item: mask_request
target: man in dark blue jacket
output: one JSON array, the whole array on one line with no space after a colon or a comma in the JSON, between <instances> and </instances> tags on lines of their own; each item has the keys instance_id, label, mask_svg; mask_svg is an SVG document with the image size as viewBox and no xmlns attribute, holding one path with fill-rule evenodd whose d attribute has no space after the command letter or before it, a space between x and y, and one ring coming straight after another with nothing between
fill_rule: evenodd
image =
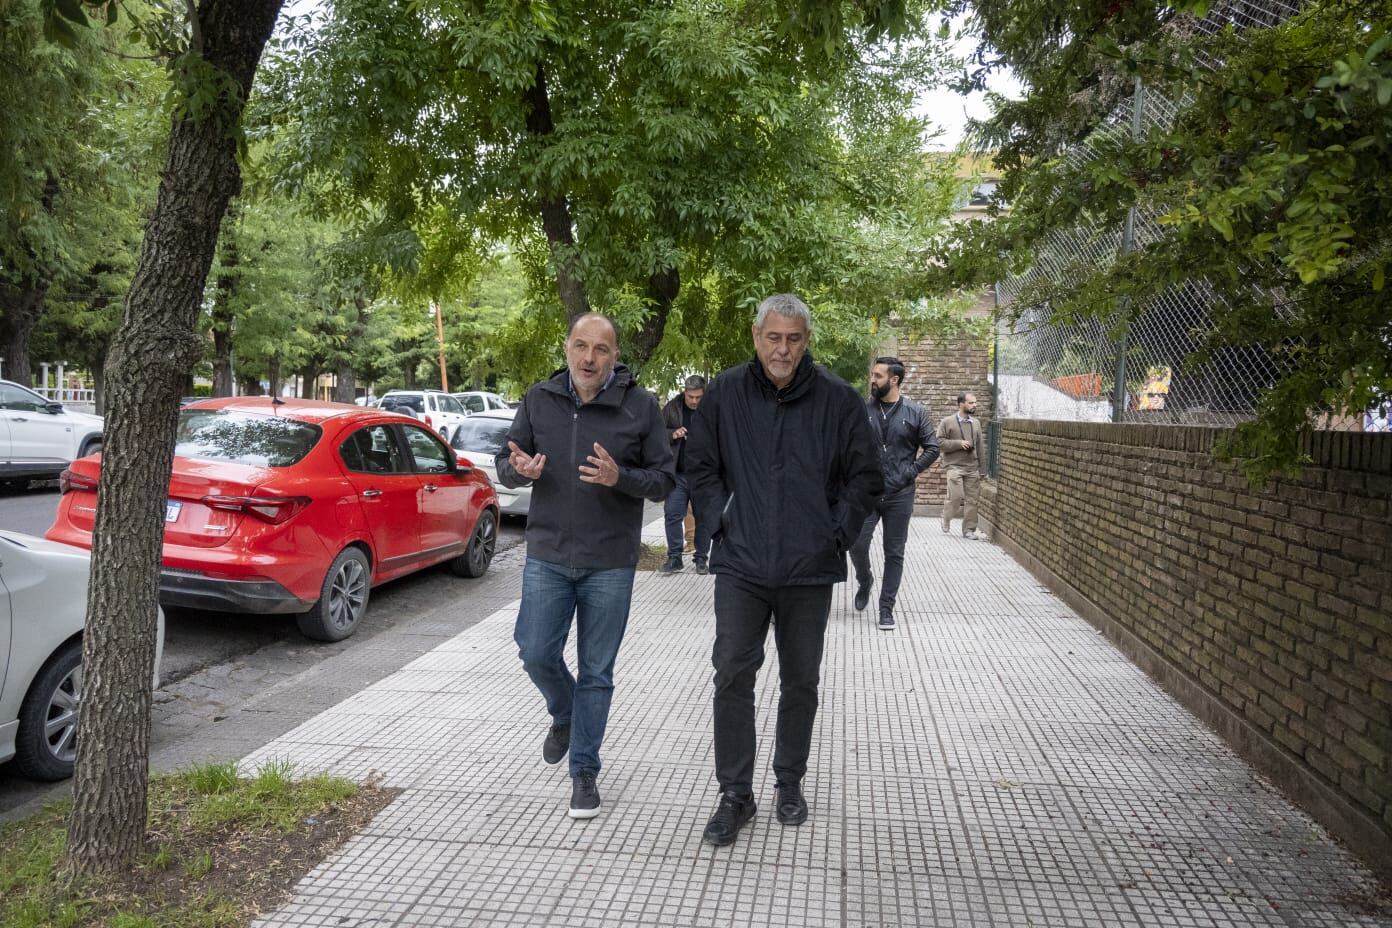
<instances>
[{"instance_id":1,"label":"man in dark blue jacket","mask_svg":"<svg viewBox=\"0 0 1392 928\"><path fill-rule=\"evenodd\" d=\"M704 840L715 845L729 845L756 811L752 788L755 753L755 685L771 620L777 648L781 686L774 757L777 819L785 825L801 825L809 812L800 785L806 770L818 697L819 676L833 584L847 579L846 554L883 487L876 443L857 392L826 369L815 365L807 348L811 333L811 310L795 296L782 293L762 302L752 329L756 358L723 373L711 383L693 421L685 455L698 516L716 528L709 569L715 574L714 727L716 773L721 791L718 809L705 829Z\"/></svg>"},{"instance_id":2,"label":"man in dark blue jacket","mask_svg":"<svg viewBox=\"0 0 1392 928\"><path fill-rule=\"evenodd\" d=\"M509 433L508 449L495 457L499 481L508 487L533 486L527 526L527 557L515 637L525 669L543 696L553 721L542 748L545 763L556 764L569 752L573 787L569 816L578 819L594 818L601 807L596 780L613 687L614 666L627 623L642 528L643 500L663 501L674 485L671 449L655 397L637 386L626 367L618 364L618 331L610 318L589 313L573 321L565 346L567 369L532 387L523 399ZM577 623L578 679L572 675L562 656L573 616Z\"/></svg>"}]
</instances>

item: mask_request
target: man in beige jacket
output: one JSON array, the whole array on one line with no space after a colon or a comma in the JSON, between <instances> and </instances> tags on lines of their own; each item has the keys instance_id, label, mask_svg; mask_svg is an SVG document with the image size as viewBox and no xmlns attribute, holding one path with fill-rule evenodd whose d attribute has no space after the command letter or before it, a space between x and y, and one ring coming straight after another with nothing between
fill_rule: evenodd
<instances>
[{"instance_id":1,"label":"man in beige jacket","mask_svg":"<svg viewBox=\"0 0 1392 928\"><path fill-rule=\"evenodd\" d=\"M950 532L952 520L961 507L963 537L970 539L981 539L977 532L977 509L981 486L983 430L980 422L974 415L977 403L974 394L962 393L957 396L958 411L943 418L937 430L947 482L947 498L942 511L942 529L944 533Z\"/></svg>"}]
</instances>

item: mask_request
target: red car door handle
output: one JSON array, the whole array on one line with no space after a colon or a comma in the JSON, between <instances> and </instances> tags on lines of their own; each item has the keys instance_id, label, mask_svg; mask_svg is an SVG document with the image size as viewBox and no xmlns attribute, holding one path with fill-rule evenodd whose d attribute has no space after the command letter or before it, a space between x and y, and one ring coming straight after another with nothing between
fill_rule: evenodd
<instances>
[{"instance_id":1,"label":"red car door handle","mask_svg":"<svg viewBox=\"0 0 1392 928\"><path fill-rule=\"evenodd\" d=\"M365 498L374 498L379 496L382 494L382 490L372 489L362 491L361 496Z\"/></svg>"},{"instance_id":2,"label":"red car door handle","mask_svg":"<svg viewBox=\"0 0 1392 928\"><path fill-rule=\"evenodd\" d=\"M423 487L428 492L434 492L438 490L438 486L432 484L428 484Z\"/></svg>"}]
</instances>

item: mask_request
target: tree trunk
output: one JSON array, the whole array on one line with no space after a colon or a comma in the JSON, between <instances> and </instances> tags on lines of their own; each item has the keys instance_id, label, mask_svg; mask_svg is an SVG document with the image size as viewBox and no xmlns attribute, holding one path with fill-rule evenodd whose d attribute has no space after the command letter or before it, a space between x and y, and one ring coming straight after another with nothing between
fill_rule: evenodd
<instances>
[{"instance_id":1,"label":"tree trunk","mask_svg":"<svg viewBox=\"0 0 1392 928\"><path fill-rule=\"evenodd\" d=\"M648 284L648 297L654 308L652 313L645 319L638 333L630 340L628 350L624 353L630 365L636 371L649 360L661 342L670 313L680 289L680 271L674 267L652 275Z\"/></svg>"},{"instance_id":2,"label":"tree trunk","mask_svg":"<svg viewBox=\"0 0 1392 928\"><path fill-rule=\"evenodd\" d=\"M571 216L566 196L563 192L540 191L539 209L543 227L556 271L556 281L559 298L571 321L590 311L583 282L576 273L576 247ZM543 64L538 63L535 82L524 94L528 105L527 128L529 133L540 136L551 135L554 130Z\"/></svg>"},{"instance_id":3,"label":"tree trunk","mask_svg":"<svg viewBox=\"0 0 1392 928\"><path fill-rule=\"evenodd\" d=\"M316 399L316 394L317 381L320 372L318 366L307 366L301 370L300 398L305 399Z\"/></svg>"},{"instance_id":4,"label":"tree trunk","mask_svg":"<svg viewBox=\"0 0 1392 928\"><path fill-rule=\"evenodd\" d=\"M193 51L234 81L241 93L221 99L202 119L184 114L174 119L157 198L107 365L109 396L83 648L83 697L65 867L68 878L125 873L141 856L145 837L152 679L162 537L181 385L203 349L197 327L203 293L227 203L240 187L235 134L258 62L278 15L282 0L202 0L193 25Z\"/></svg>"},{"instance_id":5,"label":"tree trunk","mask_svg":"<svg viewBox=\"0 0 1392 928\"><path fill-rule=\"evenodd\" d=\"M6 282L0 283L0 307L3 311L0 321L0 355L4 360L4 378L27 387L32 385L33 377L30 356L31 336L41 314L49 284L26 276L16 286Z\"/></svg>"},{"instance_id":6,"label":"tree trunk","mask_svg":"<svg viewBox=\"0 0 1392 928\"><path fill-rule=\"evenodd\" d=\"M273 397L280 397L282 385L280 375L281 364L278 355L273 355L268 362L268 369L269 395Z\"/></svg>"},{"instance_id":7,"label":"tree trunk","mask_svg":"<svg viewBox=\"0 0 1392 928\"><path fill-rule=\"evenodd\" d=\"M214 348L212 395L216 397L232 396L234 392L232 356L234 348L233 339L234 310L233 301L240 283L239 262L236 233L239 209L235 200L229 206L222 228L221 245L221 266L216 285L211 316L211 331Z\"/></svg>"},{"instance_id":8,"label":"tree trunk","mask_svg":"<svg viewBox=\"0 0 1392 928\"><path fill-rule=\"evenodd\" d=\"M103 365L95 365L92 370L94 391L93 397L95 414L101 416L105 414L105 371Z\"/></svg>"},{"instance_id":9,"label":"tree trunk","mask_svg":"<svg viewBox=\"0 0 1392 928\"><path fill-rule=\"evenodd\" d=\"M32 385L32 368L30 354L31 336L44 309L44 302L52 281L52 275L39 266L38 256L29 245L24 245L30 267L34 269L19 275L17 280L0 279L0 357L4 358L4 378L25 386ZM50 172L46 176L41 202L42 209L51 215L55 208L60 190L58 176Z\"/></svg>"},{"instance_id":10,"label":"tree trunk","mask_svg":"<svg viewBox=\"0 0 1392 928\"><path fill-rule=\"evenodd\" d=\"M336 381L333 396L334 402L353 404L356 392L355 373L353 361L353 354L363 335L363 315L367 302L360 294L352 299L349 311L347 339L336 367Z\"/></svg>"}]
</instances>

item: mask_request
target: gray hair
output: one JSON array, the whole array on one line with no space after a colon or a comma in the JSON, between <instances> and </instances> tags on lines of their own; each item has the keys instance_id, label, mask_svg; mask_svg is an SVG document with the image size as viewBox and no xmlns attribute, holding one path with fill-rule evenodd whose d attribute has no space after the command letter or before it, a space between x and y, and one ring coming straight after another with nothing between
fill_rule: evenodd
<instances>
[{"instance_id":1,"label":"gray hair","mask_svg":"<svg viewBox=\"0 0 1392 928\"><path fill-rule=\"evenodd\" d=\"M759 305L754 323L756 328L761 328L770 313L776 313L788 318L802 319L809 334L812 329L812 318L810 308L794 294L775 294L763 300Z\"/></svg>"},{"instance_id":2,"label":"gray hair","mask_svg":"<svg viewBox=\"0 0 1392 928\"><path fill-rule=\"evenodd\" d=\"M703 390L706 388L707 382L703 376L694 374L685 378L684 385L684 391Z\"/></svg>"}]
</instances>

